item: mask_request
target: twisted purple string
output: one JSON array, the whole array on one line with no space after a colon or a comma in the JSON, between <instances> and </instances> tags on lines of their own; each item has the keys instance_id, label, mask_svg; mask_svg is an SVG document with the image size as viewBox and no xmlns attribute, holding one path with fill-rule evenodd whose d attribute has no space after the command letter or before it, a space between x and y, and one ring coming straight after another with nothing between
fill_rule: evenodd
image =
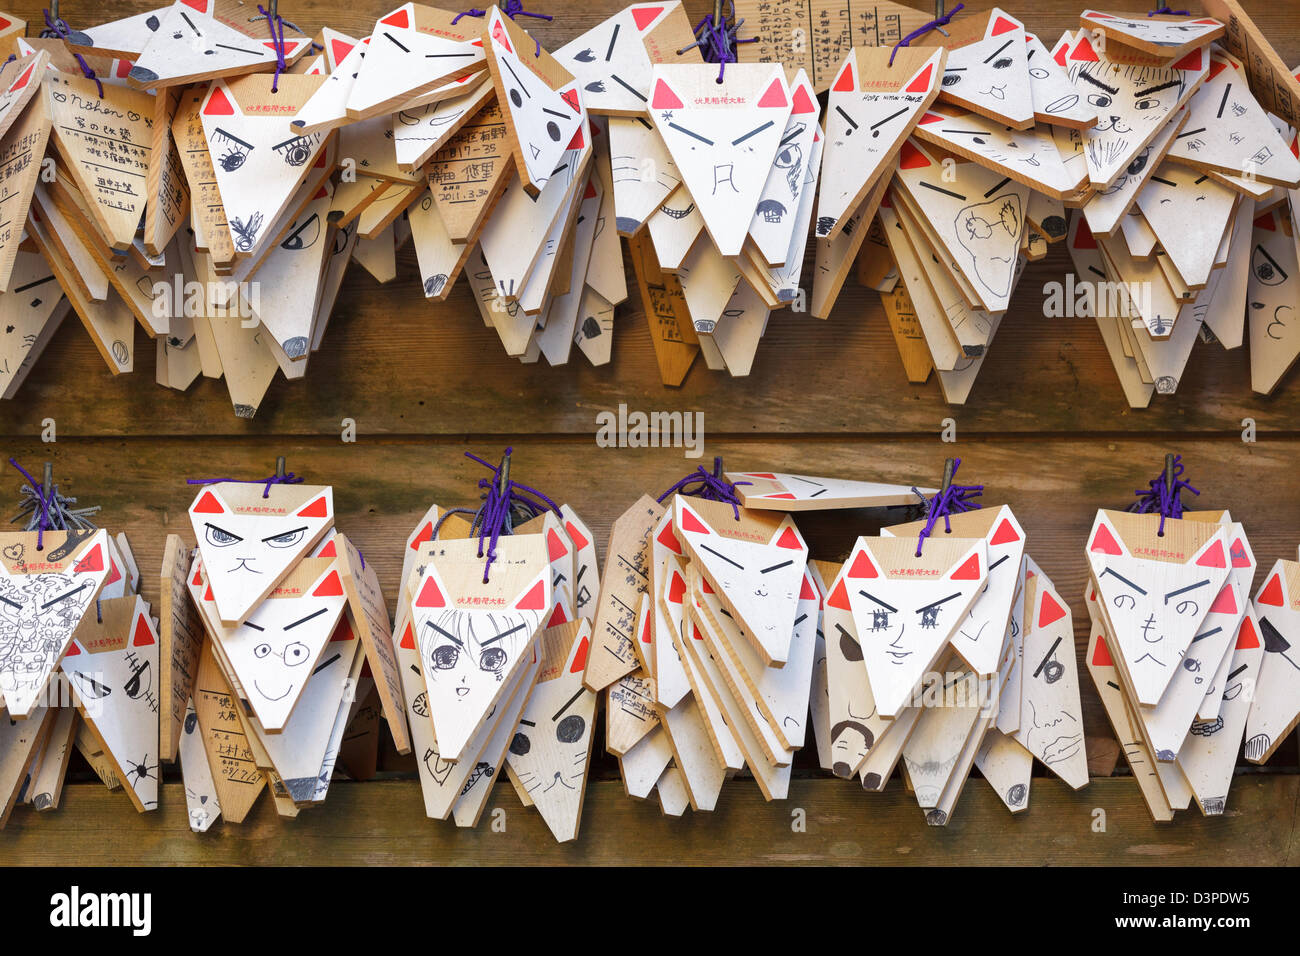
<instances>
[{"instance_id":1,"label":"twisted purple string","mask_svg":"<svg viewBox=\"0 0 1300 956\"><path fill-rule=\"evenodd\" d=\"M539 490L507 478L504 472L513 448L507 447L501 464L495 466L471 452L465 452L465 456L489 469L492 477L479 479L478 487L485 490L482 504L478 509L456 508L445 510L434 527L432 536L435 541L443 522L452 514L473 514L471 532L477 530L479 546L478 557L486 557L483 582L488 584L490 567L496 559L496 546L501 535L513 533L512 513L516 508L526 513L530 519L550 509L558 516L562 514L559 506Z\"/></svg>"},{"instance_id":2,"label":"twisted purple string","mask_svg":"<svg viewBox=\"0 0 1300 956\"><path fill-rule=\"evenodd\" d=\"M49 516L50 499L53 495L53 488L50 489L50 497L46 496L43 486L37 483L33 476L22 467L14 458L10 457L8 463L21 473L34 491L40 506L40 519L37 526L38 537L37 542L37 551L43 550L43 533L51 527Z\"/></svg>"},{"instance_id":3,"label":"twisted purple string","mask_svg":"<svg viewBox=\"0 0 1300 956\"><path fill-rule=\"evenodd\" d=\"M187 479L185 483L201 485L224 483L239 483L264 484L263 499L268 498L270 489L275 484L296 484L301 483L305 480L291 471L283 475L273 475L263 479L239 479L227 477L219 478Z\"/></svg>"},{"instance_id":4,"label":"twisted purple string","mask_svg":"<svg viewBox=\"0 0 1300 956\"><path fill-rule=\"evenodd\" d=\"M553 16L531 12L524 9L522 0L507 0L502 12L505 16L513 21L516 16L523 16L550 21L554 20ZM480 18L486 15L486 10L475 8L458 13L452 20L452 25L456 24L461 18L467 16ZM540 40L534 38L536 45L535 57L540 56L541 48Z\"/></svg>"},{"instance_id":5,"label":"twisted purple string","mask_svg":"<svg viewBox=\"0 0 1300 956\"><path fill-rule=\"evenodd\" d=\"M740 43L757 42L757 36L739 40L738 33L745 19L735 20L734 0L732 1L730 19L725 14L716 24L712 13L705 15L694 27L692 31L697 40L678 51L679 55L690 49L699 47L706 62L719 64L720 68L717 83L723 82L726 64L738 62L735 46Z\"/></svg>"},{"instance_id":6,"label":"twisted purple string","mask_svg":"<svg viewBox=\"0 0 1300 956\"><path fill-rule=\"evenodd\" d=\"M909 34L896 44L891 52L889 63L891 68L898 48L903 47L910 47L911 41L918 38L935 29L948 25L954 16L964 7L964 3L958 3L954 8L943 16L931 21Z\"/></svg>"},{"instance_id":7,"label":"twisted purple string","mask_svg":"<svg viewBox=\"0 0 1300 956\"><path fill-rule=\"evenodd\" d=\"M1173 10L1167 5L1148 12L1146 17L1150 18L1159 15L1184 16L1191 16L1190 11L1186 10L1181 10L1177 11Z\"/></svg>"},{"instance_id":8,"label":"twisted purple string","mask_svg":"<svg viewBox=\"0 0 1300 956\"><path fill-rule=\"evenodd\" d=\"M741 502L736 491L736 486L753 484L747 481L731 482L722 477L722 458L719 456L714 458L714 469L712 473L708 472L701 466L697 466L697 470L680 479L656 499L661 504L674 493L706 500L726 502L732 506L735 519L740 520L739 509Z\"/></svg>"},{"instance_id":9,"label":"twisted purple string","mask_svg":"<svg viewBox=\"0 0 1300 956\"><path fill-rule=\"evenodd\" d=\"M274 93L278 92L278 78L287 67L286 49L284 36L285 22L277 13L273 15L259 4L257 10L267 20L271 38L277 57L271 92Z\"/></svg>"},{"instance_id":10,"label":"twisted purple string","mask_svg":"<svg viewBox=\"0 0 1300 956\"><path fill-rule=\"evenodd\" d=\"M61 18L57 20L52 19L49 9L43 9L44 19L47 29L53 36L65 40L70 36L71 32L65 20ZM81 53L74 50L72 53L83 71L84 75L95 82L99 97L103 99L104 93L103 84Z\"/></svg>"},{"instance_id":11,"label":"twisted purple string","mask_svg":"<svg viewBox=\"0 0 1300 956\"><path fill-rule=\"evenodd\" d=\"M1157 536L1163 536L1165 520L1169 518L1177 519L1182 517L1184 509L1181 500L1181 492L1185 489L1198 496L1201 492L1181 477L1185 470L1181 460L1181 455L1175 455L1172 472L1174 481L1171 488L1168 484L1164 470L1150 481L1147 489L1137 489L1134 493L1139 500L1130 504L1126 510L1133 513L1147 514L1158 510L1161 517Z\"/></svg>"},{"instance_id":12,"label":"twisted purple string","mask_svg":"<svg viewBox=\"0 0 1300 956\"><path fill-rule=\"evenodd\" d=\"M939 518L944 518L945 533L951 533L950 515L957 513L962 513L980 508L979 504L970 500L982 496L984 485L958 485L949 483L947 487L941 489L933 498L924 499L927 515L925 524L918 536L916 557L921 557L924 540L932 535ZM961 459L954 459L952 474L954 478L961 463ZM914 487L914 492L921 495Z\"/></svg>"}]
</instances>

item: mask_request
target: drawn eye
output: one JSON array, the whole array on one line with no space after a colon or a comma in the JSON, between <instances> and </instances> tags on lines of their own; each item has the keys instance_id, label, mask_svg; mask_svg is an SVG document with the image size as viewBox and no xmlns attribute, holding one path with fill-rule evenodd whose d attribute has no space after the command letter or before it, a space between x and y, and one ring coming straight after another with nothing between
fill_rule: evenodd
<instances>
[{"instance_id":1,"label":"drawn eye","mask_svg":"<svg viewBox=\"0 0 1300 956\"><path fill-rule=\"evenodd\" d=\"M248 157L254 149L253 145L218 127L213 132L213 141L218 147L220 153L216 160L225 172L233 172L242 167Z\"/></svg>"},{"instance_id":2,"label":"drawn eye","mask_svg":"<svg viewBox=\"0 0 1300 956\"><path fill-rule=\"evenodd\" d=\"M1116 608L1126 610L1131 609L1135 606L1136 602L1133 596L1125 594L1120 594L1113 599L1113 603Z\"/></svg>"},{"instance_id":3,"label":"drawn eye","mask_svg":"<svg viewBox=\"0 0 1300 956\"><path fill-rule=\"evenodd\" d=\"M1278 286L1288 278L1285 271L1280 268L1276 262L1262 246L1257 244L1252 254L1251 268L1253 273L1260 283L1270 286Z\"/></svg>"},{"instance_id":4,"label":"drawn eye","mask_svg":"<svg viewBox=\"0 0 1300 956\"><path fill-rule=\"evenodd\" d=\"M501 648L493 647L483 651L480 657L480 668L485 671L494 672L500 671L507 661L507 653Z\"/></svg>"},{"instance_id":5,"label":"drawn eye","mask_svg":"<svg viewBox=\"0 0 1300 956\"><path fill-rule=\"evenodd\" d=\"M211 524L206 524L206 530L205 535L208 543L216 547L226 547L237 543L243 540L240 536L231 533Z\"/></svg>"},{"instance_id":6,"label":"drawn eye","mask_svg":"<svg viewBox=\"0 0 1300 956\"><path fill-rule=\"evenodd\" d=\"M581 739L585 731L585 720L579 715L568 715L557 725L556 732L557 740L562 743L575 743Z\"/></svg>"},{"instance_id":7,"label":"drawn eye","mask_svg":"<svg viewBox=\"0 0 1300 956\"><path fill-rule=\"evenodd\" d=\"M528 754L531 746L529 738L523 732L514 734L509 748L510 752L518 756L523 756Z\"/></svg>"},{"instance_id":8,"label":"drawn eye","mask_svg":"<svg viewBox=\"0 0 1300 956\"><path fill-rule=\"evenodd\" d=\"M448 670L454 667L459 657L459 653L458 649L450 645L443 644L434 649L432 657L432 662L435 669L442 670Z\"/></svg>"},{"instance_id":9,"label":"drawn eye","mask_svg":"<svg viewBox=\"0 0 1300 956\"><path fill-rule=\"evenodd\" d=\"M873 616L872 631L880 631L888 628L889 624L889 611L873 610L872 612Z\"/></svg>"},{"instance_id":10,"label":"drawn eye","mask_svg":"<svg viewBox=\"0 0 1300 956\"><path fill-rule=\"evenodd\" d=\"M1113 101L1109 95L1100 93L1095 93L1087 95L1087 102L1091 105L1102 108L1109 107Z\"/></svg>"},{"instance_id":11,"label":"drawn eye","mask_svg":"<svg viewBox=\"0 0 1300 956\"><path fill-rule=\"evenodd\" d=\"M1012 60L1009 58L1004 57L996 60L992 64L995 69L1005 69L1011 66Z\"/></svg>"},{"instance_id":12,"label":"drawn eye","mask_svg":"<svg viewBox=\"0 0 1300 956\"><path fill-rule=\"evenodd\" d=\"M1047 683L1051 684L1056 682L1064 675L1064 664L1054 659L1047 663L1043 669L1043 676Z\"/></svg>"},{"instance_id":13,"label":"drawn eye","mask_svg":"<svg viewBox=\"0 0 1300 956\"><path fill-rule=\"evenodd\" d=\"M1046 79L1049 75L1048 70L1038 67L1034 67L1029 70L1030 76L1037 79Z\"/></svg>"},{"instance_id":14,"label":"drawn eye","mask_svg":"<svg viewBox=\"0 0 1300 956\"><path fill-rule=\"evenodd\" d=\"M950 88L958 84L962 78L959 73L948 72L943 75L941 82L941 85L946 88Z\"/></svg>"},{"instance_id":15,"label":"drawn eye","mask_svg":"<svg viewBox=\"0 0 1300 956\"><path fill-rule=\"evenodd\" d=\"M313 247L319 237L320 229L318 214L314 213L307 220L296 228L281 244L281 248L290 251L297 251Z\"/></svg>"},{"instance_id":16,"label":"drawn eye","mask_svg":"<svg viewBox=\"0 0 1300 956\"><path fill-rule=\"evenodd\" d=\"M921 616L920 627L930 629L937 627L937 622L940 611L940 608L934 607L920 609Z\"/></svg>"},{"instance_id":17,"label":"drawn eye","mask_svg":"<svg viewBox=\"0 0 1300 956\"><path fill-rule=\"evenodd\" d=\"M1155 108L1161 104L1161 99L1154 97L1149 97L1136 101L1134 105L1137 110L1147 110Z\"/></svg>"},{"instance_id":18,"label":"drawn eye","mask_svg":"<svg viewBox=\"0 0 1300 956\"><path fill-rule=\"evenodd\" d=\"M275 145L272 149L281 155L286 164L292 167L301 167L310 159L313 146L317 138L313 136L298 136Z\"/></svg>"},{"instance_id":19,"label":"drawn eye","mask_svg":"<svg viewBox=\"0 0 1300 956\"><path fill-rule=\"evenodd\" d=\"M300 642L293 642L286 647L283 654L283 658L286 665L291 666L295 666L306 662L309 656L309 650L307 646Z\"/></svg>"},{"instance_id":20,"label":"drawn eye","mask_svg":"<svg viewBox=\"0 0 1300 956\"><path fill-rule=\"evenodd\" d=\"M254 649L254 655L259 659L263 659L270 655L272 650L270 645L264 642L257 645Z\"/></svg>"},{"instance_id":21,"label":"drawn eye","mask_svg":"<svg viewBox=\"0 0 1300 956\"><path fill-rule=\"evenodd\" d=\"M1186 615L1190 613L1193 615L1197 614L1199 608L1197 603L1190 600L1186 600L1176 605L1175 610L1180 615Z\"/></svg>"},{"instance_id":22,"label":"drawn eye","mask_svg":"<svg viewBox=\"0 0 1300 956\"><path fill-rule=\"evenodd\" d=\"M305 529L297 529L285 533L264 539L264 543L275 548L286 548L295 545L301 541L305 533Z\"/></svg>"}]
</instances>

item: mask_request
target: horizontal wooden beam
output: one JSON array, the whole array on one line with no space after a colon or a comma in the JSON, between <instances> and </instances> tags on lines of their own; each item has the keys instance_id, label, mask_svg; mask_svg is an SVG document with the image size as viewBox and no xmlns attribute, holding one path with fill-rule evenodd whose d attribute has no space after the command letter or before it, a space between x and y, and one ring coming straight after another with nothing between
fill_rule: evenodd
<instances>
[{"instance_id":1,"label":"horizontal wooden beam","mask_svg":"<svg viewBox=\"0 0 1300 956\"><path fill-rule=\"evenodd\" d=\"M1034 778L1028 810L1012 817L983 780L971 779L947 827L929 827L909 794L895 784L884 794L865 793L852 781L813 779L793 781L789 800L766 804L751 780L728 781L715 812L664 818L657 803L628 798L617 780L589 784L578 840L558 846L535 810L522 808L508 783L498 784L477 830L425 818L417 781L335 782L323 807L303 811L296 819L279 819L265 794L242 825L219 822L205 835L189 831L182 785L165 784L159 812L137 814L124 795L91 783L67 785L59 809L42 813L19 807L0 836L0 860L10 865L570 865L1062 865L1293 865L1298 855L1294 819L1300 779L1293 775L1246 775L1234 781L1225 816L1205 818L1192 808L1166 824L1153 824L1131 778L1098 779L1076 793L1053 779ZM494 831L493 817L504 823L504 832ZM799 809L807 829L796 831Z\"/></svg>"}]
</instances>

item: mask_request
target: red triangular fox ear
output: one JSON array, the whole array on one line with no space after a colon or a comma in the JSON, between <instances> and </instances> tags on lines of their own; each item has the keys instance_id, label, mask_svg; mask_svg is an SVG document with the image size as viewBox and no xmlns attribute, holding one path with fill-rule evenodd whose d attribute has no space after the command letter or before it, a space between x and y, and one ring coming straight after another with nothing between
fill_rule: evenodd
<instances>
[{"instance_id":1,"label":"red triangular fox ear","mask_svg":"<svg viewBox=\"0 0 1300 956\"><path fill-rule=\"evenodd\" d=\"M1217 568L1227 568L1227 559L1225 550L1221 538L1213 538L1194 556L1194 563L1198 566Z\"/></svg>"},{"instance_id":2,"label":"red triangular fox ear","mask_svg":"<svg viewBox=\"0 0 1300 956\"><path fill-rule=\"evenodd\" d=\"M204 490L191 508L192 513L203 514L222 514L227 513L227 509L219 497L211 490Z\"/></svg>"},{"instance_id":3,"label":"red triangular fox ear","mask_svg":"<svg viewBox=\"0 0 1300 956\"><path fill-rule=\"evenodd\" d=\"M509 36L498 14L494 12L493 21L491 28L491 36L493 41L502 45L506 51L513 54L514 52Z\"/></svg>"},{"instance_id":4,"label":"red triangular fox ear","mask_svg":"<svg viewBox=\"0 0 1300 956\"><path fill-rule=\"evenodd\" d=\"M585 670L590 642L589 638L585 633L581 638L576 647L569 669L569 673L580 673Z\"/></svg>"},{"instance_id":5,"label":"red triangular fox ear","mask_svg":"<svg viewBox=\"0 0 1300 956\"><path fill-rule=\"evenodd\" d=\"M1278 607L1282 607L1286 604L1280 572L1275 572L1256 598L1257 603Z\"/></svg>"},{"instance_id":6,"label":"red triangular fox ear","mask_svg":"<svg viewBox=\"0 0 1300 956\"><path fill-rule=\"evenodd\" d=\"M952 580L978 580L981 576L981 564L978 553L976 552L971 554L948 576Z\"/></svg>"},{"instance_id":7,"label":"red triangular fox ear","mask_svg":"<svg viewBox=\"0 0 1300 956\"><path fill-rule=\"evenodd\" d=\"M1041 593L1039 616L1037 626L1040 629L1049 625L1064 617L1067 611L1053 596L1050 592L1042 589Z\"/></svg>"},{"instance_id":8,"label":"red triangular fox ear","mask_svg":"<svg viewBox=\"0 0 1300 956\"><path fill-rule=\"evenodd\" d=\"M447 599L435 572L430 569L429 575L424 582L414 603L417 608L438 608L447 606Z\"/></svg>"},{"instance_id":9,"label":"red triangular fox ear","mask_svg":"<svg viewBox=\"0 0 1300 956\"><path fill-rule=\"evenodd\" d=\"M156 643L152 630L146 615L142 613L137 615L132 644L137 647L148 646Z\"/></svg>"},{"instance_id":10,"label":"red triangular fox ear","mask_svg":"<svg viewBox=\"0 0 1300 956\"><path fill-rule=\"evenodd\" d=\"M879 572L864 549L857 553L847 574L851 578L874 578L879 576Z\"/></svg>"},{"instance_id":11,"label":"red triangular fox ear","mask_svg":"<svg viewBox=\"0 0 1300 956\"><path fill-rule=\"evenodd\" d=\"M513 605L516 610L534 610L539 611L545 609L545 584L544 577L539 577L535 581Z\"/></svg>"},{"instance_id":12,"label":"red triangular fox ear","mask_svg":"<svg viewBox=\"0 0 1300 956\"><path fill-rule=\"evenodd\" d=\"M853 54L850 53L832 85L832 92L853 92L858 88L855 75Z\"/></svg>"},{"instance_id":13,"label":"red triangular fox ear","mask_svg":"<svg viewBox=\"0 0 1300 956\"><path fill-rule=\"evenodd\" d=\"M681 99L661 76L657 79L651 102L651 109L683 109L684 105Z\"/></svg>"},{"instance_id":14,"label":"red triangular fox ear","mask_svg":"<svg viewBox=\"0 0 1300 956\"><path fill-rule=\"evenodd\" d=\"M1090 552L1098 552L1116 556L1125 554L1126 552L1108 523L1103 518L1099 520L1089 548Z\"/></svg>"},{"instance_id":15,"label":"red triangular fox ear","mask_svg":"<svg viewBox=\"0 0 1300 956\"><path fill-rule=\"evenodd\" d=\"M710 534L711 532L707 526L694 512L688 505L683 504L681 511L681 531L703 534Z\"/></svg>"},{"instance_id":16,"label":"red triangular fox ear","mask_svg":"<svg viewBox=\"0 0 1300 956\"><path fill-rule=\"evenodd\" d=\"M1106 644L1104 636L1098 635L1097 643L1092 662L1094 666L1103 667L1110 667L1114 666Z\"/></svg>"},{"instance_id":17,"label":"red triangular fox ear","mask_svg":"<svg viewBox=\"0 0 1300 956\"><path fill-rule=\"evenodd\" d=\"M786 549L803 550L805 546L794 526L790 525L785 528L775 543L778 546Z\"/></svg>"},{"instance_id":18,"label":"red triangular fox ear","mask_svg":"<svg viewBox=\"0 0 1300 956\"><path fill-rule=\"evenodd\" d=\"M90 573L103 571L105 567L103 557L103 550L100 544L96 544L78 560L74 562L73 573Z\"/></svg>"},{"instance_id":19,"label":"red triangular fox ear","mask_svg":"<svg viewBox=\"0 0 1300 956\"><path fill-rule=\"evenodd\" d=\"M312 590L312 596L317 597L331 597L342 596L343 591L339 575L336 570L331 570L317 586Z\"/></svg>"},{"instance_id":20,"label":"red triangular fox ear","mask_svg":"<svg viewBox=\"0 0 1300 956\"><path fill-rule=\"evenodd\" d=\"M415 651L416 647L411 624L408 622L401 639L398 645L403 649Z\"/></svg>"},{"instance_id":21,"label":"red triangular fox ear","mask_svg":"<svg viewBox=\"0 0 1300 956\"><path fill-rule=\"evenodd\" d=\"M219 82L213 86L206 104L203 108L203 114L207 116L218 116L235 115L235 110L232 100L223 83Z\"/></svg>"},{"instance_id":22,"label":"red triangular fox ear","mask_svg":"<svg viewBox=\"0 0 1300 956\"><path fill-rule=\"evenodd\" d=\"M904 92L911 93L927 93L932 85L935 66L933 60L919 70L904 88Z\"/></svg>"},{"instance_id":23,"label":"red triangular fox ear","mask_svg":"<svg viewBox=\"0 0 1300 956\"><path fill-rule=\"evenodd\" d=\"M549 561L553 562L563 557L568 554L568 547L554 528L548 530L547 535L548 557Z\"/></svg>"},{"instance_id":24,"label":"red triangular fox ear","mask_svg":"<svg viewBox=\"0 0 1300 956\"><path fill-rule=\"evenodd\" d=\"M1230 584L1225 584L1210 607L1209 613L1214 613L1237 614L1237 604L1233 590Z\"/></svg>"},{"instance_id":25,"label":"red triangular fox ear","mask_svg":"<svg viewBox=\"0 0 1300 956\"><path fill-rule=\"evenodd\" d=\"M327 495L321 495L295 513L298 517L323 518L328 516Z\"/></svg>"},{"instance_id":26,"label":"red triangular fox ear","mask_svg":"<svg viewBox=\"0 0 1300 956\"><path fill-rule=\"evenodd\" d=\"M656 540L662 545L674 553L680 556L682 553L681 545L673 531L672 522L666 523Z\"/></svg>"},{"instance_id":27,"label":"red triangular fox ear","mask_svg":"<svg viewBox=\"0 0 1300 956\"><path fill-rule=\"evenodd\" d=\"M851 611L851 606L848 598L845 584L842 578L835 586L832 591L826 602L828 606L841 610Z\"/></svg>"}]
</instances>

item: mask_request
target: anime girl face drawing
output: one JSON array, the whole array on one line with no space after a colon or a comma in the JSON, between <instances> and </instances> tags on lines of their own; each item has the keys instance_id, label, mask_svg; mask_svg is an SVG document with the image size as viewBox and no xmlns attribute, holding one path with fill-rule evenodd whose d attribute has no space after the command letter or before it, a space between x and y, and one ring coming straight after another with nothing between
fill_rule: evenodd
<instances>
[{"instance_id":1,"label":"anime girl face drawing","mask_svg":"<svg viewBox=\"0 0 1300 956\"><path fill-rule=\"evenodd\" d=\"M418 644L429 709L441 751L450 760L456 760L487 712L496 705L529 647L551 602L551 570L547 565L511 598L492 596L489 603L474 606L473 601L489 601L485 595L466 595L463 602L450 592L432 561L426 568L413 608L414 634Z\"/></svg>"}]
</instances>

